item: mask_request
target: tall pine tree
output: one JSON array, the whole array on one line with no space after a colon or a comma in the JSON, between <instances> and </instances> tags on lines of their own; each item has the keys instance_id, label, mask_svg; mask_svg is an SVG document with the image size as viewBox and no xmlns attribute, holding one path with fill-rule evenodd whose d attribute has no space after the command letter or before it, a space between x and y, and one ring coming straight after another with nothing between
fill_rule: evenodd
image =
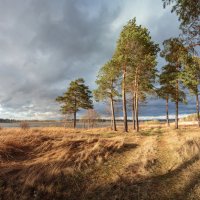
<instances>
[{"instance_id":1,"label":"tall pine tree","mask_svg":"<svg viewBox=\"0 0 200 200\"><path fill-rule=\"evenodd\" d=\"M174 70L174 66L169 64L162 67L161 75L160 73L159 78L160 89L159 87L156 91L159 98L165 99L166 103L166 123L168 127L169 125L169 101L176 101L176 85L174 84L174 80L175 80L177 75L175 71ZM184 102L186 101L186 97L184 91L183 91L179 89L178 94L179 92L179 100L180 102Z\"/></svg>"},{"instance_id":2,"label":"tall pine tree","mask_svg":"<svg viewBox=\"0 0 200 200\"><path fill-rule=\"evenodd\" d=\"M178 129L178 124L179 106L179 102L184 100L182 98L184 92L182 89L182 87L181 74L184 68L184 64L185 60L188 56L188 52L187 48L184 47L183 42L181 39L177 38L171 38L169 39L164 41L163 44L164 48L162 52L161 51L161 56L165 58L165 59L168 63L171 69L170 70L169 76L173 77L173 80L170 81L175 85L175 94L173 98L173 99L175 102L176 111L175 120L175 128Z\"/></svg>"},{"instance_id":3,"label":"tall pine tree","mask_svg":"<svg viewBox=\"0 0 200 200\"><path fill-rule=\"evenodd\" d=\"M126 26L124 26L119 38L115 55L118 59L121 67L123 76L122 83L122 90L124 117L124 130L126 131L128 130L127 123L126 98L126 93L128 89L130 89L133 97L133 105L134 113L133 117L136 121L136 130L139 131L139 122L138 118L139 106L139 101L145 97L146 93L149 93L153 88L153 83L155 79L156 73L156 56L159 50L158 45L153 42L150 35L149 31L145 28L140 25L136 25L136 20L135 17L132 21L131 19Z\"/></svg>"},{"instance_id":4,"label":"tall pine tree","mask_svg":"<svg viewBox=\"0 0 200 200\"><path fill-rule=\"evenodd\" d=\"M117 130L116 128L115 111L114 104L115 98L119 96L119 93L117 89L120 72L119 74L119 65L113 60L110 61L108 61L100 70L97 77L96 83L98 87L93 93L97 101L107 100L107 98L110 102L112 118L112 128L115 132Z\"/></svg>"},{"instance_id":5,"label":"tall pine tree","mask_svg":"<svg viewBox=\"0 0 200 200\"><path fill-rule=\"evenodd\" d=\"M81 78L71 82L69 87L65 93L64 92L63 96L58 96L56 99L57 102L61 103L61 110L62 114L73 114L74 117L73 118L74 123L73 124L74 128L76 128L76 118L77 112L81 109L91 109L93 108L92 95L91 91L90 91L88 86L85 85L85 83L84 79Z\"/></svg>"},{"instance_id":6,"label":"tall pine tree","mask_svg":"<svg viewBox=\"0 0 200 200\"><path fill-rule=\"evenodd\" d=\"M182 73L182 80L184 85L189 89L190 93L196 97L196 109L198 125L200 128L200 122L199 105L199 94L200 76L200 58L195 56L193 56L188 59L185 65L184 69Z\"/></svg>"}]
</instances>

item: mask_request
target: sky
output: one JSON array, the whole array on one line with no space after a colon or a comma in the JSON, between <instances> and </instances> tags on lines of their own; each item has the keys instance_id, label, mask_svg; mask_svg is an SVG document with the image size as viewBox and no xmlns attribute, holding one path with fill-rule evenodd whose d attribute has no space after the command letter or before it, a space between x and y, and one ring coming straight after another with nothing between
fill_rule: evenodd
<instances>
[{"instance_id":1,"label":"sky","mask_svg":"<svg viewBox=\"0 0 200 200\"><path fill-rule=\"evenodd\" d=\"M81 77L85 79L91 90L96 88L95 81L98 71L103 64L110 59L113 53L121 30L128 20L136 17L137 23L148 28L153 39L162 49L162 42L171 37L175 37L179 35L179 23L176 15L171 13L169 8L163 10L162 0L78 0L21 0L17 1L9 0L0 0L0 108L0 118L31 119L57 119L61 117L59 110L59 105L54 101L58 95L62 95L72 80ZM164 101L150 98L147 105L142 110L142 115L150 116L153 115L164 115ZM193 112L193 105L189 105L181 110L182 113ZM103 105L95 103L95 107L99 112L103 109ZM158 68L164 65L164 61L158 57Z\"/></svg>"}]
</instances>

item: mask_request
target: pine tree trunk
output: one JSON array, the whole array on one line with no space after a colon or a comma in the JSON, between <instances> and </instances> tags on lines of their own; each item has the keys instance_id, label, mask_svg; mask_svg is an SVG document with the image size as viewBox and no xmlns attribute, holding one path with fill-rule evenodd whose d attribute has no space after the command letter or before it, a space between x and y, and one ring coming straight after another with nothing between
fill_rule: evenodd
<instances>
[{"instance_id":1,"label":"pine tree trunk","mask_svg":"<svg viewBox=\"0 0 200 200\"><path fill-rule=\"evenodd\" d=\"M74 122L73 125L75 129L76 127L76 108L77 104L76 97L75 95L75 99L74 102L75 100L74 105L75 109L74 114Z\"/></svg>"},{"instance_id":2,"label":"pine tree trunk","mask_svg":"<svg viewBox=\"0 0 200 200\"><path fill-rule=\"evenodd\" d=\"M170 98L166 97L166 123L169 128L170 123L169 125L169 108L168 103L169 99Z\"/></svg>"},{"instance_id":3,"label":"pine tree trunk","mask_svg":"<svg viewBox=\"0 0 200 200\"><path fill-rule=\"evenodd\" d=\"M197 89L196 100L196 109L197 115L198 127L200 127L200 120L199 107L199 100L198 91Z\"/></svg>"},{"instance_id":4,"label":"pine tree trunk","mask_svg":"<svg viewBox=\"0 0 200 200\"><path fill-rule=\"evenodd\" d=\"M136 97L135 102L136 102L135 106L136 104L135 109L135 113L136 127L136 131L139 132L139 125L138 112L139 112L138 109L139 111L138 106L138 94L136 94Z\"/></svg>"},{"instance_id":5,"label":"pine tree trunk","mask_svg":"<svg viewBox=\"0 0 200 200\"><path fill-rule=\"evenodd\" d=\"M122 94L123 106L123 110L124 126L124 131L127 132L128 132L128 129L127 116L126 100L126 90L125 92L126 88L126 66L124 66L123 71L123 75L122 90Z\"/></svg>"},{"instance_id":6,"label":"pine tree trunk","mask_svg":"<svg viewBox=\"0 0 200 200\"><path fill-rule=\"evenodd\" d=\"M65 115L65 116L64 128L68 127L67 126L67 115Z\"/></svg>"},{"instance_id":7,"label":"pine tree trunk","mask_svg":"<svg viewBox=\"0 0 200 200\"><path fill-rule=\"evenodd\" d=\"M179 108L179 82L177 79L176 84L176 103L175 101L176 107L176 111L175 124L175 128L178 129L178 122Z\"/></svg>"},{"instance_id":8,"label":"pine tree trunk","mask_svg":"<svg viewBox=\"0 0 200 200\"><path fill-rule=\"evenodd\" d=\"M113 123L112 124L112 128L115 132L117 130L116 127L115 113L114 108L113 98L111 94L111 106L112 120Z\"/></svg>"},{"instance_id":9,"label":"pine tree trunk","mask_svg":"<svg viewBox=\"0 0 200 200\"><path fill-rule=\"evenodd\" d=\"M76 110L74 113L73 126L75 129L76 127Z\"/></svg>"},{"instance_id":10,"label":"pine tree trunk","mask_svg":"<svg viewBox=\"0 0 200 200\"><path fill-rule=\"evenodd\" d=\"M133 94L132 105L132 114L133 126L134 131L136 129L135 116L135 93Z\"/></svg>"},{"instance_id":11,"label":"pine tree trunk","mask_svg":"<svg viewBox=\"0 0 200 200\"><path fill-rule=\"evenodd\" d=\"M110 128L112 131L113 126L113 122L112 117L111 115L110 122Z\"/></svg>"},{"instance_id":12,"label":"pine tree trunk","mask_svg":"<svg viewBox=\"0 0 200 200\"><path fill-rule=\"evenodd\" d=\"M176 111L175 124L175 128L178 129L178 109L179 105L177 104L179 104L177 100L176 101Z\"/></svg>"},{"instance_id":13,"label":"pine tree trunk","mask_svg":"<svg viewBox=\"0 0 200 200\"><path fill-rule=\"evenodd\" d=\"M136 73L135 78L135 88L134 86L135 92L135 119L136 127L136 131L139 132L139 121L138 116L139 112L138 109L139 111L138 102L138 92L139 88L138 81L138 68L136 68L136 72L134 73Z\"/></svg>"}]
</instances>

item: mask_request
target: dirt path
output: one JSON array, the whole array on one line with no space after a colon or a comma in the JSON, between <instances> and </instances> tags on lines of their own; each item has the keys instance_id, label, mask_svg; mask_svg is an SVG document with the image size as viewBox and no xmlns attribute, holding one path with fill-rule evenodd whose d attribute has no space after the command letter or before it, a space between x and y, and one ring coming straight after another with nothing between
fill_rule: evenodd
<instances>
[{"instance_id":1,"label":"dirt path","mask_svg":"<svg viewBox=\"0 0 200 200\"><path fill-rule=\"evenodd\" d=\"M177 133L170 135L166 134L158 138L156 156L155 154L156 160L155 164L151 166L148 170L152 170L152 176L148 177L139 184L140 188L140 192L139 199L149 199L147 200L161 199L192 200L200 200L200 159L200 151L199 146L200 142L199 138L193 135L186 135Z\"/></svg>"},{"instance_id":2,"label":"dirt path","mask_svg":"<svg viewBox=\"0 0 200 200\"><path fill-rule=\"evenodd\" d=\"M92 186L88 188L88 191L93 191L91 197L85 199L116 199L136 199L140 200L144 199L151 200L164 199L190 200L194 199L196 200L200 199L200 170L199 151L196 142L196 136L192 135L183 135L178 132L177 133L152 136L145 137L125 138L125 142L127 146L125 150L114 156L102 166L95 170L95 175L90 175L90 182Z\"/></svg>"}]
</instances>

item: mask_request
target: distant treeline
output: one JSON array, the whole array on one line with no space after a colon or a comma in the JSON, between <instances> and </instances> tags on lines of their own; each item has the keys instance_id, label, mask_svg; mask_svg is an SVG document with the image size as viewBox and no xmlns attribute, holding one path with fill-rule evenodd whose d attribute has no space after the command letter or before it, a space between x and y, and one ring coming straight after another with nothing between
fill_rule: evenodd
<instances>
[{"instance_id":1,"label":"distant treeline","mask_svg":"<svg viewBox=\"0 0 200 200\"><path fill-rule=\"evenodd\" d=\"M12 119L0 119L0 123L9 123L20 122L18 120Z\"/></svg>"},{"instance_id":2,"label":"distant treeline","mask_svg":"<svg viewBox=\"0 0 200 200\"><path fill-rule=\"evenodd\" d=\"M13 123L28 122L56 122L56 120L23 120L9 119L0 119L0 123Z\"/></svg>"}]
</instances>

